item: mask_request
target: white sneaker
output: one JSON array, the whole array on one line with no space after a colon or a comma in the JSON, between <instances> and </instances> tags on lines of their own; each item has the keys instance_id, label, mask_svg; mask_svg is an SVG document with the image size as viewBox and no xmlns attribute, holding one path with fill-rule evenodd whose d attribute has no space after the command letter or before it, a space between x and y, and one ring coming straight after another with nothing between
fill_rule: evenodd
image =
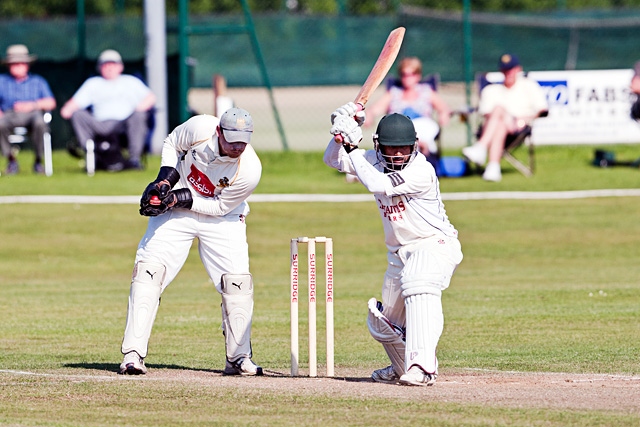
<instances>
[{"instance_id":1,"label":"white sneaker","mask_svg":"<svg viewBox=\"0 0 640 427\"><path fill-rule=\"evenodd\" d=\"M469 161L478 165L481 166L485 164L487 157L487 149L483 146L477 143L470 146L462 148L462 152L463 156Z\"/></svg>"},{"instance_id":2,"label":"white sneaker","mask_svg":"<svg viewBox=\"0 0 640 427\"><path fill-rule=\"evenodd\" d=\"M259 366L254 363L250 358L246 357L242 357L234 362L230 362L227 358L225 368L223 372L224 375L230 375L253 376L263 376L263 369Z\"/></svg>"},{"instance_id":3,"label":"white sneaker","mask_svg":"<svg viewBox=\"0 0 640 427\"><path fill-rule=\"evenodd\" d=\"M124 359L120 366L119 374L137 375L146 374L147 370L142 357L140 357L138 353L134 351L125 354Z\"/></svg>"},{"instance_id":4,"label":"white sneaker","mask_svg":"<svg viewBox=\"0 0 640 427\"><path fill-rule=\"evenodd\" d=\"M405 385L427 386L431 386L436 383L437 374L426 373L419 367L414 365L410 368L408 372L402 375L399 380L399 383Z\"/></svg>"},{"instance_id":5,"label":"white sneaker","mask_svg":"<svg viewBox=\"0 0 640 427\"><path fill-rule=\"evenodd\" d=\"M497 182L501 181L502 176L501 171L500 163L496 162L489 162L482 176L484 180L488 181Z\"/></svg>"},{"instance_id":6,"label":"white sneaker","mask_svg":"<svg viewBox=\"0 0 640 427\"><path fill-rule=\"evenodd\" d=\"M388 367L376 370L372 373L371 378L376 382L391 384L396 384L400 377L395 371L392 365L389 365Z\"/></svg>"}]
</instances>

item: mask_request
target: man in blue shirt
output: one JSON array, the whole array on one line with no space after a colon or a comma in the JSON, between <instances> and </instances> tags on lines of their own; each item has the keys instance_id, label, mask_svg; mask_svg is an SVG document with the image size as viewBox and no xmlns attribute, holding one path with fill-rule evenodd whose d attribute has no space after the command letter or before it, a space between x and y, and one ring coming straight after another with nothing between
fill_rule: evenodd
<instances>
[{"instance_id":1,"label":"man in blue shirt","mask_svg":"<svg viewBox=\"0 0 640 427\"><path fill-rule=\"evenodd\" d=\"M37 57L29 54L28 48L24 45L12 45L7 48L6 55L2 62L8 66L9 74L0 74L0 146L3 156L7 157L8 163L5 173L10 175L15 174L20 170L17 160L11 151L9 137L15 127L22 126L27 127L30 131L30 138L34 145L35 153L34 172L44 174L42 160L44 153L44 134L48 128L44 120L43 111L52 111L56 106L56 101L46 80L40 76L28 73L30 65Z\"/></svg>"}]
</instances>

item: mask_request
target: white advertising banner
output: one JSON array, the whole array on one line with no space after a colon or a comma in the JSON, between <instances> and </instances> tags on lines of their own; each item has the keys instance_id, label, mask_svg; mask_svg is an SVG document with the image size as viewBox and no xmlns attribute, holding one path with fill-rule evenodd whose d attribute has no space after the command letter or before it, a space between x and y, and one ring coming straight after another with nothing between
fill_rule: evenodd
<instances>
[{"instance_id":1,"label":"white advertising banner","mask_svg":"<svg viewBox=\"0 0 640 427\"><path fill-rule=\"evenodd\" d=\"M549 117L537 119L532 128L532 141L537 145L574 144L640 143L640 124L629 116L634 97L630 90L630 83L633 76L633 69L613 70L563 71L531 71L527 76L537 81L546 92L549 105Z\"/></svg>"}]
</instances>

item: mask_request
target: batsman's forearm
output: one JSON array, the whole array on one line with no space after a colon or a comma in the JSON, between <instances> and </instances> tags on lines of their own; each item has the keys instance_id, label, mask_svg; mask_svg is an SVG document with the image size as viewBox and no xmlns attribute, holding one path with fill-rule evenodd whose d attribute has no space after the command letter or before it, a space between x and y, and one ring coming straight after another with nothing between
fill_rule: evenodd
<instances>
[{"instance_id":1,"label":"batsman's forearm","mask_svg":"<svg viewBox=\"0 0 640 427\"><path fill-rule=\"evenodd\" d=\"M385 188L388 180L384 174L378 170L365 159L362 150L356 150L349 155L352 165L360 181L371 193L386 194Z\"/></svg>"}]
</instances>

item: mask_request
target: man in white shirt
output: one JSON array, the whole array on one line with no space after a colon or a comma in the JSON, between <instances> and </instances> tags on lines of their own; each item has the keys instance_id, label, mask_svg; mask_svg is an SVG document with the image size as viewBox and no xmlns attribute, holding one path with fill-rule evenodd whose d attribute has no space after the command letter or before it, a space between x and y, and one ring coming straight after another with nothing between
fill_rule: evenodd
<instances>
[{"instance_id":1,"label":"man in white shirt","mask_svg":"<svg viewBox=\"0 0 640 427\"><path fill-rule=\"evenodd\" d=\"M262 368L252 361L251 334L253 307L253 283L249 268L249 258L245 219L249 213L247 199L257 186L261 177L261 162L249 142L254 128L252 119L247 110L232 108L224 113L221 118L203 114L191 118L174 129L164 142L160 170L156 180L147 186L140 201L140 214L150 217L146 233L141 240L137 250L130 291L127 320L121 350L124 356L119 373L134 375L147 373L144 359L147 355L148 343L162 293L178 274L187 259L193 241L197 238L200 258L211 280L222 297L222 326L226 349L225 375L262 376Z\"/></svg>"},{"instance_id":2,"label":"man in white shirt","mask_svg":"<svg viewBox=\"0 0 640 427\"><path fill-rule=\"evenodd\" d=\"M519 132L548 108L545 94L536 81L528 78L523 74L523 70L517 57L510 54L503 54L499 61L499 69L504 75L504 84L488 84L482 91L480 95L479 113L485 118L480 139L471 146L463 148L462 153L470 162L483 166L489 156L489 160L482 178L488 181L500 181L502 176L500 165L507 135Z\"/></svg>"},{"instance_id":3,"label":"man in white shirt","mask_svg":"<svg viewBox=\"0 0 640 427\"><path fill-rule=\"evenodd\" d=\"M452 275L463 257L457 231L448 219L441 197L438 178L433 167L422 153L417 151L417 134L410 118L400 114L388 114L381 119L373 136L375 150L357 149L362 137L361 125L364 121L363 111L358 112L355 104L351 102L337 109L332 115L331 135L342 135L343 144L336 143L335 137L329 142L324 155L324 162L337 170L357 176L359 181L372 193L383 222L388 263L382 286L382 302L372 298L368 302L369 313L367 322L371 336L382 344L391 362L390 366L372 372L372 379L377 382L408 385L427 386L434 384L438 373L436 349L444 324L441 295L449 285Z\"/></svg>"},{"instance_id":4,"label":"man in white shirt","mask_svg":"<svg viewBox=\"0 0 640 427\"><path fill-rule=\"evenodd\" d=\"M146 137L148 130L147 121L148 111L155 105L156 97L150 89L139 79L131 75L122 74L124 67L121 56L117 51L109 49L102 52L98 59L98 69L101 75L87 79L60 111L62 117L71 121L78 141L82 148L86 150L86 141L90 139L95 140L97 136L107 137L114 134L127 133L129 157L127 167L133 169L142 169L140 159L143 152ZM92 113L86 109L91 106Z\"/></svg>"}]
</instances>

